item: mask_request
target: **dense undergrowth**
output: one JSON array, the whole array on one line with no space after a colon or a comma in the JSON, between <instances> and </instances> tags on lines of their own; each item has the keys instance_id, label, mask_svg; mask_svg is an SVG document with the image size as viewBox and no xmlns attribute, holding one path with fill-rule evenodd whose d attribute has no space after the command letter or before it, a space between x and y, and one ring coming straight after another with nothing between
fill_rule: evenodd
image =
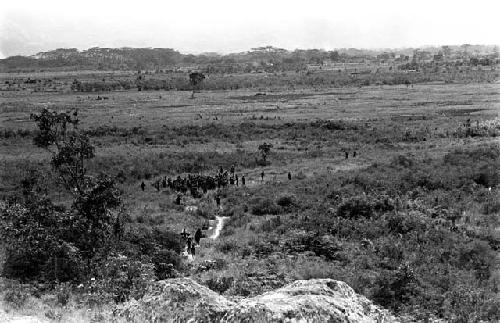
<instances>
[{"instance_id":1,"label":"dense undergrowth","mask_svg":"<svg viewBox=\"0 0 500 323\"><path fill-rule=\"evenodd\" d=\"M401 155L388 164L372 166L366 169L327 177L298 180L291 185L279 184L267 186L251 193L229 192L227 200L237 202L227 213L231 215L221 241L215 246L223 259L231 259L222 273L204 273L198 277L211 288L229 295L254 295L280 286L293 279L328 278L344 280L357 291L400 314L410 314L419 319L435 316L454 322L495 321L500 318L497 295L500 281L497 256L500 243L498 231L500 168L500 147L488 146L482 148L456 150L437 160L423 160Z\"/></svg>"},{"instance_id":2,"label":"dense undergrowth","mask_svg":"<svg viewBox=\"0 0 500 323\"><path fill-rule=\"evenodd\" d=\"M0 256L2 275L8 279L3 298L13 308L22 308L33 295L55 294L58 307L73 302L77 308L115 304L144 295L155 280L190 275L213 290L234 298L254 295L279 287L294 279L329 278L345 281L358 292L399 314L421 319L437 316L453 322L495 321L500 319L499 303L496 297L500 283L498 264L500 195L500 147L494 144L457 149L436 158L403 154L361 169L309 176L295 174L291 180L265 182L255 187L222 189L220 193L224 209L221 215L228 216L221 238L194 264L184 263L179 255L183 246L180 238L158 214L144 207L142 214L129 214L122 206L117 182L128 184L162 175L189 172L195 173L236 164L238 168L255 169L259 167L255 152L240 150L225 153L203 152L144 153L133 158L120 156L94 156L91 147L84 145L87 162L74 183L61 182L73 168L59 167L67 164L82 167L72 154L81 149L74 142L88 144L88 136L97 141L122 136L121 129L103 129L73 136L52 159L13 165L3 176L22 179L8 200L0 204L0 218L4 245ZM378 148L390 144L392 150L414 142L424 141L426 134L410 140L392 127L373 127L353 122L317 121L308 123L266 124L246 123L236 126L177 127L155 134L160 141L218 140L238 142L248 140L281 139L269 156L274 166L285 166L293 158L317 158L304 150L314 148L315 144L327 143L339 151L345 146L356 148L358 143ZM194 214L197 225L214 216L213 197L207 195L198 201L199 211ZM281 146L303 140L305 148L300 154L280 151ZM183 214L184 208L167 199L159 205L161 210ZM66 190L62 203L53 199L54 187ZM134 135L143 140L152 134L139 130ZM48 134L34 132L25 136L37 138ZM51 313L50 318L58 319L57 313Z\"/></svg>"}]
</instances>

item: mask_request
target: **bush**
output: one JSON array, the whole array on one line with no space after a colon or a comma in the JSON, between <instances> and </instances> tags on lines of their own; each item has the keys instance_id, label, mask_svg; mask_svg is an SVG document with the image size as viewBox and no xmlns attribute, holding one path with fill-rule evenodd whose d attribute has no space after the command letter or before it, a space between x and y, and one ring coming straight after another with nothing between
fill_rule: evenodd
<instances>
[{"instance_id":1,"label":"bush","mask_svg":"<svg viewBox=\"0 0 500 323\"><path fill-rule=\"evenodd\" d=\"M211 278L205 281L204 284L209 288L214 291L219 292L217 293L222 294L226 291L232 287L234 281L234 277L226 277L222 276L224 277L219 277Z\"/></svg>"},{"instance_id":2,"label":"bush","mask_svg":"<svg viewBox=\"0 0 500 323\"><path fill-rule=\"evenodd\" d=\"M498 196L493 197L495 198L489 199L483 204L482 209L482 213L484 213L486 215L496 214L500 213L500 199L498 199Z\"/></svg>"},{"instance_id":3,"label":"bush","mask_svg":"<svg viewBox=\"0 0 500 323\"><path fill-rule=\"evenodd\" d=\"M157 279L162 280L168 278L172 278L176 276L176 269L180 269L181 265L181 259L179 255L172 250L168 249L163 249L156 252L152 257L152 262L155 268L155 274Z\"/></svg>"},{"instance_id":4,"label":"bush","mask_svg":"<svg viewBox=\"0 0 500 323\"><path fill-rule=\"evenodd\" d=\"M139 299L146 293L155 279L155 268L153 264L145 259L138 260L119 255L115 255L108 258L96 269L96 284L94 290L100 293L108 294L115 302L121 302L129 300L131 298Z\"/></svg>"},{"instance_id":5,"label":"bush","mask_svg":"<svg viewBox=\"0 0 500 323\"><path fill-rule=\"evenodd\" d=\"M366 195L360 196L352 197L346 200L342 201L337 210L337 216L345 218L353 218L353 219L361 217L368 218L373 215L374 207L371 201L367 197Z\"/></svg>"},{"instance_id":6,"label":"bush","mask_svg":"<svg viewBox=\"0 0 500 323\"><path fill-rule=\"evenodd\" d=\"M419 295L420 292L419 281L409 264L402 264L396 271L383 274L379 276L375 284L375 289L372 297L375 302L387 308L397 311L401 309L405 305L410 303L413 299Z\"/></svg>"},{"instance_id":7,"label":"bush","mask_svg":"<svg viewBox=\"0 0 500 323\"><path fill-rule=\"evenodd\" d=\"M457 256L456 257L456 265L460 268L471 270L475 272L477 278L481 280L486 280L490 277L492 268L494 267L496 254L494 250L491 249L487 242L476 240L459 247Z\"/></svg>"},{"instance_id":8,"label":"bush","mask_svg":"<svg viewBox=\"0 0 500 323\"><path fill-rule=\"evenodd\" d=\"M58 286L56 296L57 300L57 304L61 305L62 306L66 306L68 303L71 297L72 289L71 285L67 283L63 283Z\"/></svg>"},{"instance_id":9,"label":"bush","mask_svg":"<svg viewBox=\"0 0 500 323\"><path fill-rule=\"evenodd\" d=\"M217 244L215 246L216 250L226 254L229 253L238 251L239 247L237 242L235 240L229 239L225 239L223 240L219 240Z\"/></svg>"},{"instance_id":10,"label":"bush","mask_svg":"<svg viewBox=\"0 0 500 323\"><path fill-rule=\"evenodd\" d=\"M476 183L485 187L495 187L499 185L500 183L500 174L499 165L495 165L491 164L493 165L486 165L482 167L474 174L474 178L473 179Z\"/></svg>"},{"instance_id":11,"label":"bush","mask_svg":"<svg viewBox=\"0 0 500 323\"><path fill-rule=\"evenodd\" d=\"M8 284L11 286L7 286L6 291L3 298L3 301L13 308L16 309L21 309L25 305L31 294L29 290L21 285L16 283L12 284Z\"/></svg>"},{"instance_id":12,"label":"bush","mask_svg":"<svg viewBox=\"0 0 500 323\"><path fill-rule=\"evenodd\" d=\"M252 206L251 209L251 213L255 215L264 215L268 214L272 215L276 215L280 214L282 210L279 206L274 203L274 201L268 198L257 198L251 202Z\"/></svg>"},{"instance_id":13,"label":"bush","mask_svg":"<svg viewBox=\"0 0 500 323\"><path fill-rule=\"evenodd\" d=\"M427 227L425 221L421 219L421 215L417 212L410 213L402 213L392 214L388 216L387 221L387 226L392 234L406 234L410 232L416 232L421 233L425 232Z\"/></svg>"},{"instance_id":14,"label":"bush","mask_svg":"<svg viewBox=\"0 0 500 323\"><path fill-rule=\"evenodd\" d=\"M295 206L296 204L296 200L294 195L282 195L276 200L276 204L284 208L291 208Z\"/></svg>"},{"instance_id":15,"label":"bush","mask_svg":"<svg viewBox=\"0 0 500 323\"><path fill-rule=\"evenodd\" d=\"M404 155L398 155L392 159L391 165L395 165L400 166L407 168L409 168L413 166L414 164L414 160Z\"/></svg>"},{"instance_id":16,"label":"bush","mask_svg":"<svg viewBox=\"0 0 500 323\"><path fill-rule=\"evenodd\" d=\"M462 323L475 322L496 322L500 321L500 300L493 293L489 293L479 288L472 288L469 286L462 284L452 286L454 287L443 296L444 302L441 310L446 317L452 318L452 322Z\"/></svg>"}]
</instances>

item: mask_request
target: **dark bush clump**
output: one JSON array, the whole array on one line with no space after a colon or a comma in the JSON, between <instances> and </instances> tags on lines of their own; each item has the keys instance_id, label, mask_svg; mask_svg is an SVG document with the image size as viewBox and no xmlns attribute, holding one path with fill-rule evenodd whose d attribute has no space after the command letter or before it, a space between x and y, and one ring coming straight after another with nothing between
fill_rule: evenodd
<instances>
[{"instance_id":1,"label":"dark bush clump","mask_svg":"<svg viewBox=\"0 0 500 323\"><path fill-rule=\"evenodd\" d=\"M356 196L343 201L339 206L337 210L337 216L345 218L357 218L361 217L368 218L373 215L374 207L373 203L365 196Z\"/></svg>"},{"instance_id":2,"label":"dark bush clump","mask_svg":"<svg viewBox=\"0 0 500 323\"><path fill-rule=\"evenodd\" d=\"M255 215L267 215L265 214L275 215L280 214L282 210L279 206L274 203L274 201L268 198L259 198L252 201L251 213Z\"/></svg>"},{"instance_id":3,"label":"dark bush clump","mask_svg":"<svg viewBox=\"0 0 500 323\"><path fill-rule=\"evenodd\" d=\"M287 194L289 195L283 195L279 197L276 201L276 204L284 208L291 208L295 206L296 205L296 201L295 196L291 195Z\"/></svg>"}]
</instances>

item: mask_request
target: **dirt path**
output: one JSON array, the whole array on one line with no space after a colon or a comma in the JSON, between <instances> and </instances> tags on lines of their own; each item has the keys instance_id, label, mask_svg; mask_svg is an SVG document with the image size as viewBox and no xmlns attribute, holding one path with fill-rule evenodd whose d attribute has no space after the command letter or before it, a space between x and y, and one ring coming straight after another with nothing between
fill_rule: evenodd
<instances>
[{"instance_id":1,"label":"dirt path","mask_svg":"<svg viewBox=\"0 0 500 323\"><path fill-rule=\"evenodd\" d=\"M210 239L217 239L220 234L221 230L223 229L224 223L224 221L229 217L217 216L216 215L216 219L217 223L214 231L210 237Z\"/></svg>"}]
</instances>

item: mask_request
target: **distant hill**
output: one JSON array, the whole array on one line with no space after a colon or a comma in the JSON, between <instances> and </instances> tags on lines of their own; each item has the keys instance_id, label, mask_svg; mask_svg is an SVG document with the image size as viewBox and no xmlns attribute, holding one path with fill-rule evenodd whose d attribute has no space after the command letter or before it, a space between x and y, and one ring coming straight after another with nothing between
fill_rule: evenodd
<instances>
[{"instance_id":1,"label":"distant hill","mask_svg":"<svg viewBox=\"0 0 500 323\"><path fill-rule=\"evenodd\" d=\"M102 48L96 47L81 51L75 48L62 48L46 52L42 52L32 56L13 56L0 60L0 72L51 70L151 70L197 67L228 72L244 70L244 66L262 66L266 67L275 66L277 70L292 70L303 69L306 64L323 64L325 60L334 61L371 60L384 53L389 53L393 55L411 55L416 49L411 48L370 50L350 48L331 51L316 49L298 49L293 51L269 46L265 46L252 49L246 52L223 55L211 52L197 55L183 54L173 49L167 48ZM445 50L457 53L465 53L473 56L498 53L498 48L494 46L472 45L428 47L419 48L431 54L436 54Z\"/></svg>"}]
</instances>

